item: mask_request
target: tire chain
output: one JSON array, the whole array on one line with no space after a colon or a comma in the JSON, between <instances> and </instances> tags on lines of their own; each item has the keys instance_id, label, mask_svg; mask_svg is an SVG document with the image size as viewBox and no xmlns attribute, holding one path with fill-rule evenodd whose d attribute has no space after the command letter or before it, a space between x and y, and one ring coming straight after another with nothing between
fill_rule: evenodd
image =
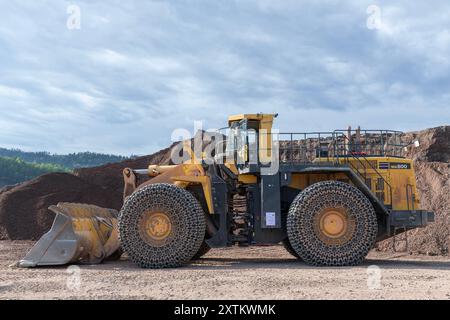
<instances>
[{"instance_id":1,"label":"tire chain","mask_svg":"<svg viewBox=\"0 0 450 320\"><path fill-rule=\"evenodd\" d=\"M119 214L119 238L123 249L129 256L132 261L144 268L159 268L178 267L191 260L199 250L204 239L206 227L204 213L200 204L191 193L174 185L165 183L159 183L146 186L132 194L125 202ZM169 215L172 225L172 233L166 243L161 247L152 246L145 242L140 235L138 226L141 216L148 210L155 211L162 211Z\"/></svg>"},{"instance_id":2,"label":"tire chain","mask_svg":"<svg viewBox=\"0 0 450 320\"><path fill-rule=\"evenodd\" d=\"M324 181L313 184L297 195L290 208L287 220L288 237L292 247L305 262L312 265L339 266L360 264L365 258L375 241L377 233L377 219L373 206L361 191L347 183L336 181ZM340 207L345 207L350 218L355 220L356 227L352 237L345 244L333 245L327 244L321 241L314 231L314 216L326 207Z\"/></svg>"},{"instance_id":3,"label":"tire chain","mask_svg":"<svg viewBox=\"0 0 450 320\"><path fill-rule=\"evenodd\" d=\"M192 259L192 260L196 260L200 258L209 252L211 249L205 241L203 241L200 248L197 253L196 253Z\"/></svg>"},{"instance_id":4,"label":"tire chain","mask_svg":"<svg viewBox=\"0 0 450 320\"><path fill-rule=\"evenodd\" d=\"M286 239L282 241L283 245L287 252L298 259L302 259L300 257L294 249L289 241L289 240L287 237Z\"/></svg>"}]
</instances>

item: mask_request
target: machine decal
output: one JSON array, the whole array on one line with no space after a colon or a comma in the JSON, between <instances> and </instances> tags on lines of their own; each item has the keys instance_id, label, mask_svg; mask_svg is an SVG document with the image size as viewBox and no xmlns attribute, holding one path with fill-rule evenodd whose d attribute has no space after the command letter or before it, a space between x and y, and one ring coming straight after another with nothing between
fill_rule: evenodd
<instances>
[{"instance_id":1,"label":"machine decal","mask_svg":"<svg viewBox=\"0 0 450 320\"><path fill-rule=\"evenodd\" d=\"M268 212L264 213L266 214L266 225L269 226L275 226L276 224L276 216L275 212Z\"/></svg>"},{"instance_id":2,"label":"machine decal","mask_svg":"<svg viewBox=\"0 0 450 320\"><path fill-rule=\"evenodd\" d=\"M381 169L385 170L389 169L389 163L387 162L380 162L379 165L379 169Z\"/></svg>"},{"instance_id":3,"label":"machine decal","mask_svg":"<svg viewBox=\"0 0 450 320\"><path fill-rule=\"evenodd\" d=\"M410 163L394 162L380 162L379 165L379 169L385 170L392 169L411 169L411 167Z\"/></svg>"},{"instance_id":4,"label":"machine decal","mask_svg":"<svg viewBox=\"0 0 450 320\"><path fill-rule=\"evenodd\" d=\"M391 162L390 165L390 169L411 169L411 167L410 163L403 163Z\"/></svg>"}]
</instances>

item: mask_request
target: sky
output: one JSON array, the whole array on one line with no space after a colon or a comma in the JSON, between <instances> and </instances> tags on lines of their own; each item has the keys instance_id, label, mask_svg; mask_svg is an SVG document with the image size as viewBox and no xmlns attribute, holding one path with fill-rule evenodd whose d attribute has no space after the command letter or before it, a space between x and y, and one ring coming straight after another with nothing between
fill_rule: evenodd
<instances>
[{"instance_id":1,"label":"sky","mask_svg":"<svg viewBox=\"0 0 450 320\"><path fill-rule=\"evenodd\" d=\"M203 121L203 129L226 127L227 115L258 112L279 113L274 126L283 132L330 131L350 125L370 129L418 130L450 123L450 4L449 0L425 1L352 1L248 0L58 1L1 0L0 23L0 147L60 153L91 151L126 155L151 153L170 145L173 129L182 128L194 132L194 121Z\"/></svg>"}]
</instances>

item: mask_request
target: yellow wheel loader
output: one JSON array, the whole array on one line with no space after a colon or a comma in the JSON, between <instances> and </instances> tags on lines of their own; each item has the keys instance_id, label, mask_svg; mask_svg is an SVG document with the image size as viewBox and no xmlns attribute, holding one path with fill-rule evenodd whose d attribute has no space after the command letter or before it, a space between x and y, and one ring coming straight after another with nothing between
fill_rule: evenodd
<instances>
[{"instance_id":1,"label":"yellow wheel loader","mask_svg":"<svg viewBox=\"0 0 450 320\"><path fill-rule=\"evenodd\" d=\"M243 114L229 117L228 127L209 137L210 154L206 154L202 139L200 150L184 143L182 163L168 166L151 165L145 169L124 169L124 204L116 219L114 212L107 217L110 227L102 237L85 236L99 233L91 224L72 222L72 237L79 240L73 245L78 251L71 251L72 255L59 261L65 263L77 261L94 263L98 261L85 252L97 247L98 255L105 257L120 246L133 262L144 268L160 268L180 266L205 254L209 249L234 245L275 244L283 243L289 253L311 265L324 266L359 265L376 242L410 229L425 226L434 220L434 213L421 209L417 192L413 162L401 156L404 149L410 147L401 142L401 132L385 130L337 130L330 132L294 132L284 133L271 129L276 114ZM46 264L44 260L26 258L22 262L25 266ZM43 245L32 248L39 252L53 248L50 239ZM149 175L151 179L138 185L139 175ZM94 214L90 221L97 221ZM66 250L63 244L58 249Z\"/></svg>"}]
</instances>

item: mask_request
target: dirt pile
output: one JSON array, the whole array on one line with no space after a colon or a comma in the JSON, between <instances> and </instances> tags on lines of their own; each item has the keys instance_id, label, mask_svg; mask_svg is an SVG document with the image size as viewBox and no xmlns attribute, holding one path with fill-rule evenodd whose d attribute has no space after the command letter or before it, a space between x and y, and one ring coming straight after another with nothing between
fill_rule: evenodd
<instances>
[{"instance_id":1,"label":"dirt pile","mask_svg":"<svg viewBox=\"0 0 450 320\"><path fill-rule=\"evenodd\" d=\"M435 222L424 228L412 230L407 232L408 244L408 252L416 254L441 255L448 255L449 251L450 233L450 163L438 162L415 161L415 166L417 181L417 186L420 197L421 207L427 210L435 211ZM377 245L377 249L381 251L393 251L393 244L392 238L381 242ZM404 242L399 242L399 246L397 246L397 250L401 251L406 249ZM397 237L404 240L405 234L402 234Z\"/></svg>"},{"instance_id":2,"label":"dirt pile","mask_svg":"<svg viewBox=\"0 0 450 320\"><path fill-rule=\"evenodd\" d=\"M402 140L408 144L417 139L420 143L420 147L409 147L406 156L416 161L441 162L446 163L450 163L450 126L441 126L420 131L404 133Z\"/></svg>"},{"instance_id":3,"label":"dirt pile","mask_svg":"<svg viewBox=\"0 0 450 320\"><path fill-rule=\"evenodd\" d=\"M173 164L172 159L172 153L179 151L182 146L177 141L170 146L151 155L139 157L134 159L105 165L96 167L76 169L74 175L90 183L97 185L106 187L110 190L113 190L116 196L122 197L123 187L123 179L122 172L124 168L143 169L147 168L151 164L168 165ZM202 134L200 131L191 139L191 143L198 143L203 142L202 145L203 150L209 145L210 141L206 136L207 132ZM138 175L139 182L141 182L146 178ZM180 155L184 154L180 150Z\"/></svg>"},{"instance_id":4,"label":"dirt pile","mask_svg":"<svg viewBox=\"0 0 450 320\"><path fill-rule=\"evenodd\" d=\"M123 179L122 172L124 168L142 169L147 168L149 164L160 164L165 165L171 163L170 157L172 149L174 145L159 151L151 155L139 157L134 159L121 162L108 164L101 166L89 168L83 168L74 170L74 175L87 182L93 184L106 187L113 193L112 196L117 196L122 199L123 185ZM121 208L113 208L117 210Z\"/></svg>"},{"instance_id":5,"label":"dirt pile","mask_svg":"<svg viewBox=\"0 0 450 320\"><path fill-rule=\"evenodd\" d=\"M11 239L38 239L44 232L48 231L54 218L54 214L47 208L52 204L62 201L72 202L91 203L106 207L115 207L120 206L120 202L110 196L108 189L87 182L73 175L64 173L52 173L43 175L37 178L19 185L2 194L0 201L0 223L7 232L7 237Z\"/></svg>"},{"instance_id":6,"label":"dirt pile","mask_svg":"<svg viewBox=\"0 0 450 320\"><path fill-rule=\"evenodd\" d=\"M450 226L450 163L430 162L416 162L416 170L418 178L417 180L419 192L421 196L421 203L422 207L434 211L436 216L435 222L424 229L413 230L409 232L411 240L410 243L410 251L417 253L440 254L449 254Z\"/></svg>"},{"instance_id":7,"label":"dirt pile","mask_svg":"<svg viewBox=\"0 0 450 320\"><path fill-rule=\"evenodd\" d=\"M406 153L406 157L413 159L415 164L417 186L420 197L421 207L435 212L435 222L425 228L408 231L408 252L413 253L436 255L448 255L449 251L450 233L450 126L442 126L415 132L405 133L402 138L403 141L409 143L415 140L421 142L419 147L409 147ZM391 251L393 247L392 238L378 244L376 249L384 251ZM404 243L400 243L398 250L404 249ZM404 235L399 235L400 239L404 238Z\"/></svg>"}]
</instances>

